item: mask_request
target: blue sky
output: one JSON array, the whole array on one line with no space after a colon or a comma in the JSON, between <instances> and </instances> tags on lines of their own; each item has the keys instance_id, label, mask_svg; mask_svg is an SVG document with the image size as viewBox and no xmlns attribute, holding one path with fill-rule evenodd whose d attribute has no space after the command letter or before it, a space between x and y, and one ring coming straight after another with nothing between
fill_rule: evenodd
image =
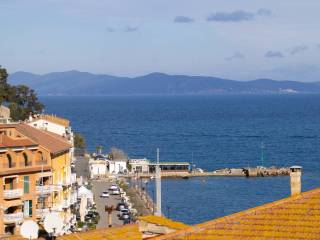
<instances>
[{"instance_id":1,"label":"blue sky","mask_svg":"<svg viewBox=\"0 0 320 240\"><path fill-rule=\"evenodd\" d=\"M320 0L303 1L299 0L178 0L38 0L0 0L0 18L1 26L0 49L0 63L11 72L22 70L37 73L46 73L56 71L76 70L124 76L135 76L155 72L162 72L172 74L204 75L222 77L239 80L248 80L258 78L268 78L304 81L320 81L320 45L319 16Z\"/></svg>"}]
</instances>

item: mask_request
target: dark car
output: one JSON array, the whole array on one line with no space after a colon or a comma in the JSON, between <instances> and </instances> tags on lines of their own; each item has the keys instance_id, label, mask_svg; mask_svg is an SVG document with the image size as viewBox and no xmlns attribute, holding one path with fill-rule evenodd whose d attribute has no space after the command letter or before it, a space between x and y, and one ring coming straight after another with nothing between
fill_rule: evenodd
<instances>
[{"instance_id":1,"label":"dark car","mask_svg":"<svg viewBox=\"0 0 320 240\"><path fill-rule=\"evenodd\" d=\"M123 203L118 203L116 209L118 211L123 210L121 209L126 209L128 207L127 204Z\"/></svg>"}]
</instances>

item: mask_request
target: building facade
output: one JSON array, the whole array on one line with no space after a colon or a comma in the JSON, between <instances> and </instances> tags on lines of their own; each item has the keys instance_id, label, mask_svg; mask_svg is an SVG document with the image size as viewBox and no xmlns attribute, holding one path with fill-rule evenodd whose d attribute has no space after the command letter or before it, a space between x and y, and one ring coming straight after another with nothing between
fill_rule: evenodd
<instances>
[{"instance_id":1,"label":"building facade","mask_svg":"<svg viewBox=\"0 0 320 240\"><path fill-rule=\"evenodd\" d=\"M0 125L0 184L3 186L0 190L0 234L14 234L19 233L19 229L22 222L28 219L40 221L44 214L52 205L52 192L55 190L52 184L51 159L48 151L37 143L19 133L14 126L6 125Z\"/></svg>"}]
</instances>

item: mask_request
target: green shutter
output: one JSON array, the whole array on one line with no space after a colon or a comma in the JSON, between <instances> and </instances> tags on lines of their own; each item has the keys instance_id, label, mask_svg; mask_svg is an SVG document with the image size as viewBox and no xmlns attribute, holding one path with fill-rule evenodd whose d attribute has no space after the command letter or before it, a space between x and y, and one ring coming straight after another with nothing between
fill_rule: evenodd
<instances>
[{"instance_id":1,"label":"green shutter","mask_svg":"<svg viewBox=\"0 0 320 240\"><path fill-rule=\"evenodd\" d=\"M29 193L29 176L24 176L24 193Z\"/></svg>"},{"instance_id":2,"label":"green shutter","mask_svg":"<svg viewBox=\"0 0 320 240\"><path fill-rule=\"evenodd\" d=\"M32 214L32 200L29 200L29 215L31 218Z\"/></svg>"}]
</instances>

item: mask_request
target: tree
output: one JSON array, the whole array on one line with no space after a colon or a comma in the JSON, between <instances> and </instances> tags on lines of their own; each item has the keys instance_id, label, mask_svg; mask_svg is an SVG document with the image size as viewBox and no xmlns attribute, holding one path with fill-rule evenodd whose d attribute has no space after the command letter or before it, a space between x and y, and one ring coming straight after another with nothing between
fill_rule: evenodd
<instances>
[{"instance_id":1,"label":"tree","mask_svg":"<svg viewBox=\"0 0 320 240\"><path fill-rule=\"evenodd\" d=\"M117 160L127 160L128 158L127 154L122 150L115 147L112 147L110 151L110 155L112 156L112 159Z\"/></svg>"},{"instance_id":2,"label":"tree","mask_svg":"<svg viewBox=\"0 0 320 240\"><path fill-rule=\"evenodd\" d=\"M12 86L7 82L8 74L5 68L0 67L0 104L5 103L9 106L11 113L11 117L14 121L23 120L27 119L30 114L41 113L44 108L43 104L39 102L36 92L28 87L24 85Z\"/></svg>"},{"instance_id":3,"label":"tree","mask_svg":"<svg viewBox=\"0 0 320 240\"><path fill-rule=\"evenodd\" d=\"M0 66L0 105L4 102L8 100L9 88L9 84L7 82L8 73L7 73L6 69L1 67L1 64Z\"/></svg>"},{"instance_id":4,"label":"tree","mask_svg":"<svg viewBox=\"0 0 320 240\"><path fill-rule=\"evenodd\" d=\"M79 133L75 133L74 138L74 147L80 149L85 149L86 147L86 141L83 135Z\"/></svg>"}]
</instances>

